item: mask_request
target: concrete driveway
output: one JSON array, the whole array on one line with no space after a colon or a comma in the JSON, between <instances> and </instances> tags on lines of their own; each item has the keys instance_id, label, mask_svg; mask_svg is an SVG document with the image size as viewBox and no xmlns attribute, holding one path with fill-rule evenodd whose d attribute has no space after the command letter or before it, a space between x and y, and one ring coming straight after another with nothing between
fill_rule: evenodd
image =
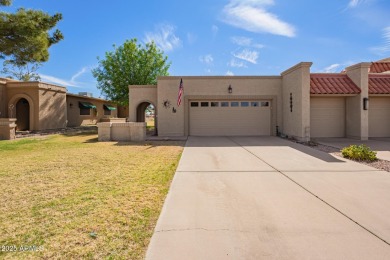
<instances>
[{"instance_id":1,"label":"concrete driveway","mask_svg":"<svg viewBox=\"0 0 390 260\"><path fill-rule=\"evenodd\" d=\"M179 165L147 252L146 259L390 259L390 174L367 166L337 158L316 150L275 137L189 137Z\"/></svg>"},{"instance_id":2,"label":"concrete driveway","mask_svg":"<svg viewBox=\"0 0 390 260\"><path fill-rule=\"evenodd\" d=\"M364 144L371 148L372 150L377 151L377 157L384 160L390 161L390 138L375 138L363 141L354 139L346 138L318 138L316 141L321 144L322 144L334 147L341 149L350 145L357 145Z\"/></svg>"}]
</instances>

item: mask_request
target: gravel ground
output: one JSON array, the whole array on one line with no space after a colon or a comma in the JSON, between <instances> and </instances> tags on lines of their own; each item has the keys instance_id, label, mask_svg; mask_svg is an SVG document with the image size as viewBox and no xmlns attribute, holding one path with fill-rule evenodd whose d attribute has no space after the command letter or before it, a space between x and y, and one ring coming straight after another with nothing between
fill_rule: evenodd
<instances>
[{"instance_id":1,"label":"gravel ground","mask_svg":"<svg viewBox=\"0 0 390 260\"><path fill-rule=\"evenodd\" d=\"M306 145L314 149L319 150L338 157L344 158L341 153L339 149L334 147L324 145L320 144L311 145L303 143L300 144ZM378 160L371 162L352 160L354 161L363 164L382 170L389 172L390 172L390 161L378 159Z\"/></svg>"}]
</instances>

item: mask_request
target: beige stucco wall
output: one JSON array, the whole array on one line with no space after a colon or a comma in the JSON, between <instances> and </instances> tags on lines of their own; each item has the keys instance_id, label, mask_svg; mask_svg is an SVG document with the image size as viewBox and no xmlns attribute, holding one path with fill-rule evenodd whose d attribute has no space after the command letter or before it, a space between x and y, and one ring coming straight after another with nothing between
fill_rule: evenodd
<instances>
[{"instance_id":1,"label":"beige stucco wall","mask_svg":"<svg viewBox=\"0 0 390 260\"><path fill-rule=\"evenodd\" d=\"M346 133L347 137L360 139L363 140L368 140L368 122L368 110L363 110L363 98L368 98L368 74L371 63L360 63L346 68L346 72L349 78L361 89L361 93L359 95L352 97L348 97L346 100Z\"/></svg>"},{"instance_id":2,"label":"beige stucco wall","mask_svg":"<svg viewBox=\"0 0 390 260\"><path fill-rule=\"evenodd\" d=\"M29 102L30 114L29 120L30 122L30 126L29 130L40 130L39 121L39 82L8 82L7 85L7 116L10 117L16 117L16 104L21 98L25 98ZM10 115L9 107L13 104L13 110Z\"/></svg>"},{"instance_id":3,"label":"beige stucco wall","mask_svg":"<svg viewBox=\"0 0 390 260\"><path fill-rule=\"evenodd\" d=\"M133 86L129 86L129 102L128 113L129 121L132 122L136 122L137 120L137 109L138 105L144 102L146 102L150 103L154 105L157 113L158 106L157 93L157 86L155 85L131 85Z\"/></svg>"},{"instance_id":4,"label":"beige stucco wall","mask_svg":"<svg viewBox=\"0 0 390 260\"><path fill-rule=\"evenodd\" d=\"M272 110L272 115L271 124L272 128L271 133L275 134L277 125L282 128L282 119L281 115L282 111L281 98L281 77L277 76L262 77L228 76L203 77L177 77L165 76L158 78L157 96L158 96L157 112L158 134L161 136L184 136L188 135L188 128L189 110L188 105L191 100L256 100L258 99L271 100ZM183 79L184 93L182 100L182 104L178 107L177 105L178 91L181 78ZM167 108L163 106L164 101L169 101L171 107ZM228 88L230 84L233 89L233 94L228 94ZM172 112L174 107L177 113Z\"/></svg>"},{"instance_id":5,"label":"beige stucco wall","mask_svg":"<svg viewBox=\"0 0 390 260\"><path fill-rule=\"evenodd\" d=\"M7 115L7 99L6 86L6 82L1 80L0 80L0 118L5 118Z\"/></svg>"},{"instance_id":6,"label":"beige stucco wall","mask_svg":"<svg viewBox=\"0 0 390 260\"><path fill-rule=\"evenodd\" d=\"M65 99L66 88L65 88L49 84L36 82L7 82L7 107L9 108L11 104L15 106L16 104L22 97L29 101L30 113L30 130L38 130L64 128L66 124ZM15 107L11 115L9 115L9 110L7 116L9 116L15 116Z\"/></svg>"},{"instance_id":7,"label":"beige stucco wall","mask_svg":"<svg viewBox=\"0 0 390 260\"><path fill-rule=\"evenodd\" d=\"M51 129L66 128L66 89L59 87L43 83L39 83L40 88L39 89L39 130Z\"/></svg>"},{"instance_id":8,"label":"beige stucco wall","mask_svg":"<svg viewBox=\"0 0 390 260\"><path fill-rule=\"evenodd\" d=\"M67 126L70 127L74 127L84 125L93 125L100 121L101 118L106 117L117 117L117 110L112 110L110 116L104 116L104 110L103 106L104 104L113 106L118 107L113 103L105 100L83 96L71 94L66 94L66 101L67 121L68 119ZM90 115L80 115L79 102L90 102L96 106L96 110L93 108Z\"/></svg>"},{"instance_id":9,"label":"beige stucco wall","mask_svg":"<svg viewBox=\"0 0 390 260\"><path fill-rule=\"evenodd\" d=\"M282 77L283 109L283 125L282 132L290 137L293 137L303 141L308 141L310 138L310 68L312 64L311 62L302 62L282 73ZM292 106L293 104L292 113L290 110L290 93L292 96Z\"/></svg>"}]
</instances>

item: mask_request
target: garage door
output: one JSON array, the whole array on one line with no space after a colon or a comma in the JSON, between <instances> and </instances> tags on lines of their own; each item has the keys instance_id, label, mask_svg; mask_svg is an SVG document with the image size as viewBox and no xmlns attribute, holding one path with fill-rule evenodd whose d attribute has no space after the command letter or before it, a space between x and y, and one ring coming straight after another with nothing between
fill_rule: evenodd
<instances>
[{"instance_id":1,"label":"garage door","mask_svg":"<svg viewBox=\"0 0 390 260\"><path fill-rule=\"evenodd\" d=\"M245 136L270 135L271 131L271 105L270 101L264 101L260 100L256 101L240 101L189 101L190 106L189 110L190 114L189 127L189 131L190 135L201 136Z\"/></svg>"},{"instance_id":2,"label":"garage door","mask_svg":"<svg viewBox=\"0 0 390 260\"><path fill-rule=\"evenodd\" d=\"M370 97L369 104L369 137L390 137L390 97Z\"/></svg>"},{"instance_id":3,"label":"garage door","mask_svg":"<svg viewBox=\"0 0 390 260\"><path fill-rule=\"evenodd\" d=\"M345 137L345 98L338 97L336 98L318 98L312 97L310 100L310 104L311 108L310 113L310 123L311 137Z\"/></svg>"}]
</instances>

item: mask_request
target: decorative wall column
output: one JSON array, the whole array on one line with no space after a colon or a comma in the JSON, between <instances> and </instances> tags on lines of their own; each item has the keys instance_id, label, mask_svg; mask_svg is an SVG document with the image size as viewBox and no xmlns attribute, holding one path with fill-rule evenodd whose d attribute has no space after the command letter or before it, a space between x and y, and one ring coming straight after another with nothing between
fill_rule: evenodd
<instances>
[{"instance_id":1,"label":"decorative wall column","mask_svg":"<svg viewBox=\"0 0 390 260\"><path fill-rule=\"evenodd\" d=\"M16 138L15 130L16 128L16 123L15 123L17 119L15 118L0 118L0 140L12 140Z\"/></svg>"}]
</instances>

